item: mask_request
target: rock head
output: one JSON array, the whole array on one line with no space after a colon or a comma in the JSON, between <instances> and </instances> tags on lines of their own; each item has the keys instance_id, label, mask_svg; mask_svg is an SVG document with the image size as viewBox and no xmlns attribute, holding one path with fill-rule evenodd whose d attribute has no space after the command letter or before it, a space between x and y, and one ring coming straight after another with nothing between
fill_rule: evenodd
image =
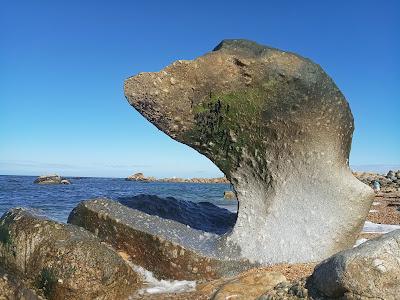
<instances>
[{"instance_id":1,"label":"rock head","mask_svg":"<svg viewBox=\"0 0 400 300\"><path fill-rule=\"evenodd\" d=\"M193 148L213 161L232 183L239 203L238 215L236 225L230 233L221 237L221 244L233 243L238 246L242 257L262 263L319 261L353 244L367 216L373 195L372 190L354 177L349 169L348 160L354 127L352 114L345 98L333 81L317 64L296 54L267 47L245 40L224 40L212 51L192 61L177 61L159 72L141 73L126 80L124 85L125 95L131 105L159 129L174 139Z\"/></svg>"}]
</instances>

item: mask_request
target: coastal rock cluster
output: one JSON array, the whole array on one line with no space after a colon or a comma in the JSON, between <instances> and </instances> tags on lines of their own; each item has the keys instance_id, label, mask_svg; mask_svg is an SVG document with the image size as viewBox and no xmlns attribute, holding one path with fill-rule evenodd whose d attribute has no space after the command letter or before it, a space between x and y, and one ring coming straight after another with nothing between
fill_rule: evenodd
<instances>
[{"instance_id":1,"label":"coastal rock cluster","mask_svg":"<svg viewBox=\"0 0 400 300\"><path fill-rule=\"evenodd\" d=\"M182 183L231 183L225 177L215 178L178 178L180 177L164 178L158 179L152 176L147 177L142 173L136 173L132 175L131 175L126 178L127 181L151 182L161 182Z\"/></svg>"},{"instance_id":2,"label":"coastal rock cluster","mask_svg":"<svg viewBox=\"0 0 400 300\"><path fill-rule=\"evenodd\" d=\"M390 170L386 175L382 175L374 173L364 172L354 172L354 174L359 180L368 185L374 188L374 184L378 183L380 188L383 188L389 191L400 191L400 170L394 171Z\"/></svg>"},{"instance_id":3,"label":"coastal rock cluster","mask_svg":"<svg viewBox=\"0 0 400 300\"><path fill-rule=\"evenodd\" d=\"M268 47L246 40L225 40L212 51L192 61L177 61L159 72L140 73L126 80L124 85L125 95L129 103L156 127L174 139L193 148L213 161L232 183L239 205L237 221L231 233L219 239L220 249L238 247L242 257L262 263L297 262L307 262L323 259L347 247L353 245L367 215L373 199L373 191L354 177L348 165L348 160L353 130L353 119L348 103L333 81L317 64L296 54Z\"/></svg>"}]
</instances>

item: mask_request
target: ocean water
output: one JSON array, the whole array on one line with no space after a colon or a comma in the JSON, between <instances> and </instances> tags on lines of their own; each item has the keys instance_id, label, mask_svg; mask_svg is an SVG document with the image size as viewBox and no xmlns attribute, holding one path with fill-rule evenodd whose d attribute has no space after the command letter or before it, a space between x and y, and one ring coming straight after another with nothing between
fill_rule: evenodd
<instances>
[{"instance_id":1,"label":"ocean water","mask_svg":"<svg viewBox=\"0 0 400 300\"><path fill-rule=\"evenodd\" d=\"M54 220L62 222L66 222L69 214L74 207L81 201L99 197L104 197L123 202L127 202L131 199L136 201L144 199L143 195L153 195L158 197L149 197L152 199L172 197L179 202L184 201L189 201L194 203L207 202L211 203L219 207L227 209L232 212L236 211L238 202L230 200L224 200L223 195L224 191L232 189L229 184L210 184L188 183L164 183L152 182L150 183L127 181L122 178L69 178L72 183L71 185L40 185L32 183L36 177L32 176L10 176L0 175L0 213L1 215L11 208L16 207L27 207ZM188 203L183 206L196 210L196 207ZM229 215L229 211L221 210L216 213L220 213ZM199 209L206 209L207 205L200 204ZM166 210L165 206L160 209Z\"/></svg>"}]
</instances>

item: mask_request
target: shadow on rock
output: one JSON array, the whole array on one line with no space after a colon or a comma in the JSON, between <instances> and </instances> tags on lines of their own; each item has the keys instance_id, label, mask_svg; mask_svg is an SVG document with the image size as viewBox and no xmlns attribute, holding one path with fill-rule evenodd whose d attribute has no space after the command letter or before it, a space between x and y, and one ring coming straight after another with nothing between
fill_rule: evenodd
<instances>
[{"instance_id":1,"label":"shadow on rock","mask_svg":"<svg viewBox=\"0 0 400 300\"><path fill-rule=\"evenodd\" d=\"M212 233L223 234L231 230L236 221L236 213L233 213L226 209L217 206L208 202L202 202L196 203L189 201L179 200L175 198L171 197L162 198L155 195L140 194L132 197L121 197L116 199L122 204L130 208L136 209L148 214L158 216L162 218L176 221L189 226L192 228Z\"/></svg>"}]
</instances>

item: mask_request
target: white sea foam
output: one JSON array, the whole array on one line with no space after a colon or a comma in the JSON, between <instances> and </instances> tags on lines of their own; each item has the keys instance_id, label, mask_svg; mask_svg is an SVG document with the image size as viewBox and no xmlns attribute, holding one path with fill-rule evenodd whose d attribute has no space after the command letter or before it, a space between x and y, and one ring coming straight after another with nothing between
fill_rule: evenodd
<instances>
[{"instance_id":1,"label":"white sea foam","mask_svg":"<svg viewBox=\"0 0 400 300\"><path fill-rule=\"evenodd\" d=\"M365 238L360 238L362 239L358 239L353 247L356 247L369 240Z\"/></svg>"},{"instance_id":2,"label":"white sea foam","mask_svg":"<svg viewBox=\"0 0 400 300\"><path fill-rule=\"evenodd\" d=\"M368 221L366 221L363 228L362 232L365 233L387 233L397 229L400 229L400 225L382 224L378 224Z\"/></svg>"},{"instance_id":3,"label":"white sea foam","mask_svg":"<svg viewBox=\"0 0 400 300\"><path fill-rule=\"evenodd\" d=\"M131 264L132 268L142 277L146 287L140 290L139 293L143 294L145 293L149 294L166 293L178 293L194 291L196 287L196 281L191 281L181 280L183 281L175 280L159 280L155 278L152 272L147 270L142 267L135 265Z\"/></svg>"}]
</instances>

